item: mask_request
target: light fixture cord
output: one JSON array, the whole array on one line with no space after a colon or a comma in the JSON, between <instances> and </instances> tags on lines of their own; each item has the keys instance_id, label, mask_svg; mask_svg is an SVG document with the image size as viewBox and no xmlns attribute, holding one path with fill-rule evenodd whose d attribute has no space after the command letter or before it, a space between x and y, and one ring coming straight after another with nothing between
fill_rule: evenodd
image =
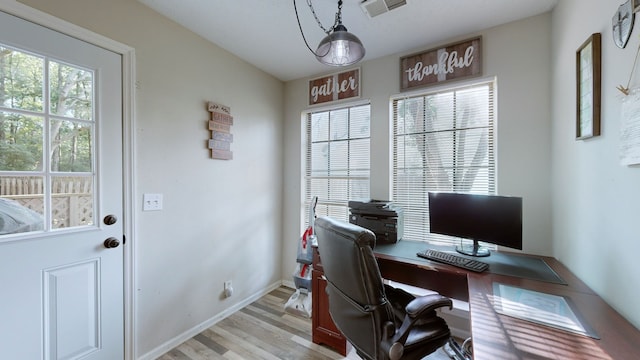
<instances>
[{"instance_id":1,"label":"light fixture cord","mask_svg":"<svg viewBox=\"0 0 640 360\"><path fill-rule=\"evenodd\" d=\"M313 14L315 19L322 31L329 35L341 21L341 16L342 0L338 0L338 12L336 13L334 25L328 30L322 25L314 10L311 0L307 0L307 4L311 10ZM330 51L330 46L325 54L321 56L316 53L310 46L307 41L302 28L299 17L296 2L296 0L293 0L294 9L295 11L296 17L302 37L306 46L312 54L313 53L316 57L323 57L327 55Z\"/></svg>"}]
</instances>

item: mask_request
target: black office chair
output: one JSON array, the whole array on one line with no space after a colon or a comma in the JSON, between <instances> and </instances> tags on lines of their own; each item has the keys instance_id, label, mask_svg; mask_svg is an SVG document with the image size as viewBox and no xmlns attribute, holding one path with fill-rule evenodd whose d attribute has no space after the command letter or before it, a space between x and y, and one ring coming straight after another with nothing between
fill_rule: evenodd
<instances>
[{"instance_id":1,"label":"black office chair","mask_svg":"<svg viewBox=\"0 0 640 360\"><path fill-rule=\"evenodd\" d=\"M436 314L436 309L445 306L452 307L452 300L438 294L416 297L402 290L384 284L372 249L375 244L375 236L371 231L350 223L335 220L328 217L322 217L315 220L314 227L318 243L318 249L327 282L326 290L329 300L329 312L336 326L353 346L360 357L373 360L421 359L449 342L451 337L449 329L445 321Z\"/></svg>"}]
</instances>

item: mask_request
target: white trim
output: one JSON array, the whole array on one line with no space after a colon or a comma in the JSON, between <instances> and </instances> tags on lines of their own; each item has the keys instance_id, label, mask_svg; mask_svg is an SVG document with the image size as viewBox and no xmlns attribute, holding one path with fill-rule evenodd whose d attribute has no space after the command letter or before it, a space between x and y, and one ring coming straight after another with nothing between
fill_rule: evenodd
<instances>
[{"instance_id":1,"label":"white trim","mask_svg":"<svg viewBox=\"0 0 640 360\"><path fill-rule=\"evenodd\" d=\"M426 94L430 94L437 93L443 91L448 91L452 89L456 89L460 88L473 86L486 83L491 82L497 83L497 76L486 76L484 77L474 77L473 79L448 82L447 83L438 85L423 87L419 89L404 92L393 95L390 98L390 105L393 101L406 98L420 96Z\"/></svg>"},{"instance_id":2,"label":"white trim","mask_svg":"<svg viewBox=\"0 0 640 360\"><path fill-rule=\"evenodd\" d=\"M306 109L302 111L303 121L306 117L306 114L312 113L323 112L351 107L354 107L366 105L371 105L371 101L367 98L368 99L346 99L338 103L334 102L330 104L322 104L311 106Z\"/></svg>"},{"instance_id":3,"label":"white trim","mask_svg":"<svg viewBox=\"0 0 640 360\"><path fill-rule=\"evenodd\" d=\"M58 32L72 36L79 39L123 55L134 49L129 46L116 41L61 19L55 17L51 15L13 0L0 0L0 10L24 19L47 27Z\"/></svg>"},{"instance_id":4,"label":"white trim","mask_svg":"<svg viewBox=\"0 0 640 360\"><path fill-rule=\"evenodd\" d=\"M136 139L135 135L136 111L135 91L136 75L135 49L129 48L128 52L122 53L123 66L122 70L123 98L123 179L124 191L123 202L124 218L124 233L126 237L126 243L124 249L124 330L124 336L125 360L132 360L136 359L137 339L136 334L135 311L137 307L136 286L136 268L137 230L135 218L136 181L136 168L135 157Z\"/></svg>"},{"instance_id":5,"label":"white trim","mask_svg":"<svg viewBox=\"0 0 640 360\"><path fill-rule=\"evenodd\" d=\"M181 344L221 321L267 294L285 284L281 281L279 281L260 291L259 291L221 312L216 314L211 318L191 328L169 340L152 350L141 356L138 360L153 360L158 358L167 352L177 347Z\"/></svg>"},{"instance_id":6,"label":"white trim","mask_svg":"<svg viewBox=\"0 0 640 360\"><path fill-rule=\"evenodd\" d=\"M124 338L125 360L131 360L135 359L137 341L134 312L136 304L135 289L135 240L136 236L134 223L135 176L135 160L133 152L135 148L135 96L135 49L129 46L103 36L13 0L0 0L0 10L10 14L49 28L53 30L76 38L122 55L122 61L123 151L123 178L124 192L123 196L124 230L127 245L123 248L124 262Z\"/></svg>"}]
</instances>

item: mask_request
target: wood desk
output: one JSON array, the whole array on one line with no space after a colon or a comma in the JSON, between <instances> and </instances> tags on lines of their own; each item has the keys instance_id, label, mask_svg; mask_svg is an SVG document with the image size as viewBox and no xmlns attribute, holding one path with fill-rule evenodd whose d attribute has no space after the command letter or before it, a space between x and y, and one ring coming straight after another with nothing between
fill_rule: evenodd
<instances>
[{"instance_id":1,"label":"wood desk","mask_svg":"<svg viewBox=\"0 0 640 360\"><path fill-rule=\"evenodd\" d=\"M334 323L329 313L329 308L328 297L325 291L327 282L324 277L324 273L317 246L313 246L312 273L312 341L317 344L325 344L344 356L348 354L350 350L350 345Z\"/></svg>"},{"instance_id":2,"label":"wood desk","mask_svg":"<svg viewBox=\"0 0 640 360\"><path fill-rule=\"evenodd\" d=\"M473 341L474 360L543 359L556 359L560 360L575 359L621 360L640 359L640 331L620 315L556 259L549 257L535 257L542 259L565 281L566 285L486 272L480 273L469 272L459 268L430 261L415 256L397 255L398 253L413 254L416 247L424 249L429 244L418 242L401 241L391 246L381 246L374 248L382 276L387 279L437 291L446 296L470 302L470 324ZM493 305L493 282L570 298L581 316L599 336L599 340L500 314L495 311Z\"/></svg>"}]
</instances>

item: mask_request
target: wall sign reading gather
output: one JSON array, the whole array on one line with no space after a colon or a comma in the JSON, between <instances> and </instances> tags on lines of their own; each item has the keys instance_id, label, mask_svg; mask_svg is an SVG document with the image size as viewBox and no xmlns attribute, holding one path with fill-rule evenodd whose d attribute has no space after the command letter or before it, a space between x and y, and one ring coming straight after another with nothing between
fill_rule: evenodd
<instances>
[{"instance_id":1,"label":"wall sign reading gather","mask_svg":"<svg viewBox=\"0 0 640 360\"><path fill-rule=\"evenodd\" d=\"M403 91L457 79L481 75L482 68L481 63L481 37L477 37L472 39L419 53L400 58L400 90Z\"/></svg>"},{"instance_id":2,"label":"wall sign reading gather","mask_svg":"<svg viewBox=\"0 0 640 360\"><path fill-rule=\"evenodd\" d=\"M360 68L339 73L333 74L310 80L308 96L309 100L309 105L315 105L333 101L342 100L352 98L356 98L360 96Z\"/></svg>"}]
</instances>

